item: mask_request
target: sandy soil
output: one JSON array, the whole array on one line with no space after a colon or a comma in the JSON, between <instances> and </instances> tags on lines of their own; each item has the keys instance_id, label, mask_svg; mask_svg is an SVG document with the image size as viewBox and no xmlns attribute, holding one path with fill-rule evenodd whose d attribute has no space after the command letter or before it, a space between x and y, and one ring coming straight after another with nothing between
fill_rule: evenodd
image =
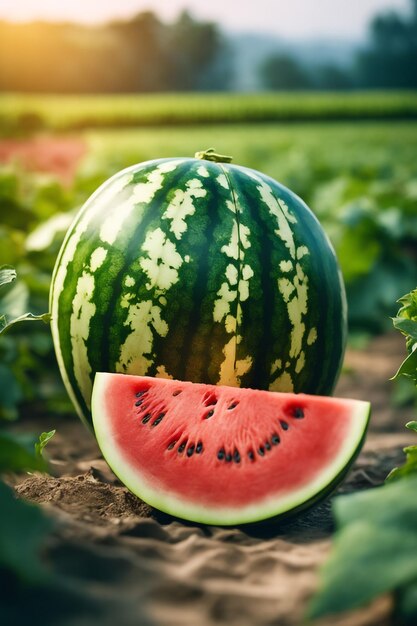
<instances>
[{"instance_id":1,"label":"sandy soil","mask_svg":"<svg viewBox=\"0 0 417 626\"><path fill-rule=\"evenodd\" d=\"M69 583L66 589L47 599L39 592L31 601L31 622L36 623L72 626L108 625L127 626L153 624L159 626L300 626L308 601L318 584L318 569L328 555L333 531L330 499L290 521L247 528L229 528L209 527L183 522L157 512L130 494L116 479L103 460L92 437L76 419L53 424L49 421L36 424L36 430L57 428L57 432L48 449L54 476L35 475L18 478L16 488L19 496L40 503L56 521L56 529L45 550L45 557ZM404 356L404 341L396 334L391 334L374 340L365 352L349 350L346 358L345 369L337 389L337 395L372 400L373 414L368 439L353 468L336 493L351 492L381 484L389 470L403 459L402 448L413 439L404 429L405 422L413 418L413 409L393 409L389 400L392 384L388 380ZM322 626L389 626L390 599L386 597L353 614L318 622ZM22 607L16 610L16 626L21 626Z\"/></svg>"}]
</instances>

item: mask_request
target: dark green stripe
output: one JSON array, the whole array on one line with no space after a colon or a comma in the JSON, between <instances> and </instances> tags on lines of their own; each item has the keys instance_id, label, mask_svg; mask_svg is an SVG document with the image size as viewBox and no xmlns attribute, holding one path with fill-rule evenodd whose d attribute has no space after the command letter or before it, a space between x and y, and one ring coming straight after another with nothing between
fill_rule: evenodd
<instances>
[{"instance_id":1,"label":"dark green stripe","mask_svg":"<svg viewBox=\"0 0 417 626\"><path fill-rule=\"evenodd\" d=\"M178 185L187 162L185 161L173 171L164 174L164 183L148 204L138 204L124 228L124 235L117 240L111 249L111 260L116 266L111 283L109 301L102 303L102 313L98 315L96 328L97 336L96 340L89 341L89 354L94 365L94 369L98 371L99 364L105 371L114 371L120 355L120 349L131 332L130 327L124 324L127 318L129 309L125 309L120 306L122 293L130 291L136 293L136 298L130 300L132 304L144 300L155 299L154 294L145 287L147 278L139 264L142 254L142 246L150 230L161 225L160 217L166 205L167 186L173 189ZM152 170L140 170L135 175L131 185L146 182L148 173ZM105 289L107 284L107 274L100 271L99 278L99 287ZM133 288L126 288L124 282L127 275L131 276L136 280ZM150 169L154 170L158 162Z\"/></svg>"},{"instance_id":2,"label":"dark green stripe","mask_svg":"<svg viewBox=\"0 0 417 626\"><path fill-rule=\"evenodd\" d=\"M73 310L73 302L76 292L78 278L80 277L86 264L90 260L92 252L99 246L109 250L109 245L101 241L99 234L103 222L111 213L114 206L110 206L105 215L99 215L92 221L87 230L81 237L73 259L68 266L61 295L59 299L58 325L61 348L67 374L74 392L85 414L89 419L89 412L74 375L74 368L70 332L70 320ZM94 275L95 283L95 292L92 300L97 307L96 313L90 321L90 333L87 344L88 357L93 371L91 379L96 371L111 371L108 365L109 360L107 354L111 343L116 339L109 334L109 329L103 322L103 317L107 316L114 293L117 288L117 279L125 262L123 249L118 251L116 242L110 249L110 253L103 264ZM158 164L171 159L159 161L148 162L145 167L141 164L140 171L145 181L145 174L151 172ZM120 204L130 196L129 185L113 199ZM125 243L128 235L124 224L121 236ZM74 222L72 230L73 233L81 218ZM125 175L124 171L119 175Z\"/></svg>"},{"instance_id":3,"label":"dark green stripe","mask_svg":"<svg viewBox=\"0 0 417 626\"><path fill-rule=\"evenodd\" d=\"M191 379L186 370L190 355L194 356L197 347L191 348L195 337L201 338L201 328L196 325L196 316L192 315L195 308L201 300L200 294L201 282L206 283L206 268L201 258L206 259L205 251L210 234L210 226L207 211L207 206L210 201L210 190L207 184L207 196L193 199L194 214L185 218L187 227L178 240L170 229L170 220L164 220L159 224L166 236L174 245L181 258L185 259L186 255L190 255L190 262L184 261L178 270L179 280L165 294L168 303L162 307L163 317L167 323L169 329L166 337L154 336L154 350L157 357L149 373L156 374L159 366L163 365L168 373L178 379ZM205 180L197 174L194 160L189 160L186 167L182 172L182 177L172 191L172 196L167 197L165 210L178 188L187 191L187 182L196 178L202 181L202 189L205 189Z\"/></svg>"},{"instance_id":4,"label":"dark green stripe","mask_svg":"<svg viewBox=\"0 0 417 626\"><path fill-rule=\"evenodd\" d=\"M263 175L266 183L272 188L275 195L285 201L289 209L297 218L297 223L292 226L296 247L306 245L310 254L299 261L308 279L308 312L304 318L307 328L303 341L303 347L306 357L306 364L299 374L293 374L296 392L314 393L325 395L331 393L340 368L344 350L345 336L345 329L342 323L342 287L339 280L337 262L322 229L314 215L304 203L288 189ZM311 346L307 345L308 332L311 327L317 327L317 341ZM293 359L294 368L297 359Z\"/></svg>"},{"instance_id":5,"label":"dark green stripe","mask_svg":"<svg viewBox=\"0 0 417 626\"><path fill-rule=\"evenodd\" d=\"M216 291L211 288L212 279L211 274L213 267L217 267L219 260L219 249L216 234L216 228L221 220L221 214L224 209L225 198L219 185L215 179L220 173L219 166L214 163L205 163L194 161L190 177L199 177L197 170L203 165L209 173L208 177L202 179L207 196L196 202L196 214L189 222L187 231L181 241L185 253L189 252L194 268L194 275L188 279L187 274L188 268L184 268L184 281L180 286L178 296L181 297L181 291L185 287L190 293L190 305L182 308L180 318L185 322L181 324L181 334L175 327L174 319L170 324L170 335L181 342L182 349L176 353L176 369L183 380L216 382L211 374L209 364L212 360L210 356L210 344L213 339L212 334L213 324L211 303ZM163 362L172 363L172 352L162 347L161 355Z\"/></svg>"},{"instance_id":6,"label":"dark green stripe","mask_svg":"<svg viewBox=\"0 0 417 626\"><path fill-rule=\"evenodd\" d=\"M242 386L257 388L268 388L269 380L269 373L271 361L274 311L274 291L276 287L275 274L273 266L273 253L277 243L277 238L273 231L274 227L273 220L266 205L259 201L259 193L256 189L253 181L249 185L247 176L240 168L228 166L230 181L244 206L241 221L242 225L249 227L251 247L245 251L243 263L250 265L254 273L253 278L249 279L249 299L241 303L243 316L241 330L243 338L237 349L237 358L242 359L249 355L253 358L252 368L242 379ZM281 313L279 328L285 327L286 320Z\"/></svg>"}]
</instances>

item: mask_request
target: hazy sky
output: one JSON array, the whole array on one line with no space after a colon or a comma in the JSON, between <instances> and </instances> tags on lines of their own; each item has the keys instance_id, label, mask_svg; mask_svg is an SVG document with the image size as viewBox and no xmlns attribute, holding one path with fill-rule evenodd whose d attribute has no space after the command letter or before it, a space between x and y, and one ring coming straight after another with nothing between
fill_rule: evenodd
<instances>
[{"instance_id":1,"label":"hazy sky","mask_svg":"<svg viewBox=\"0 0 417 626\"><path fill-rule=\"evenodd\" d=\"M242 30L261 31L279 34L288 37L313 37L322 35L335 37L360 38L366 33L366 25L374 13L388 8L403 10L409 7L409 0L230 0L0 0L0 18L4 18L22 21L39 18L52 20L57 19L73 20L91 23L117 17L126 18L137 12L148 9L152 10L165 20L170 20L183 8L188 7L195 17L214 20L229 30L237 31Z\"/></svg>"}]
</instances>

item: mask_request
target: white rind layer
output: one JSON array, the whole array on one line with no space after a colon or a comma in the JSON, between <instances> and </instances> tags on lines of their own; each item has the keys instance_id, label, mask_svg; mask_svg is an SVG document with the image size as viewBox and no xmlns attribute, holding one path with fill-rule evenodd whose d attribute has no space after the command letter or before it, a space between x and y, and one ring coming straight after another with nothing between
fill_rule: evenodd
<instances>
[{"instance_id":1,"label":"white rind layer","mask_svg":"<svg viewBox=\"0 0 417 626\"><path fill-rule=\"evenodd\" d=\"M255 522L287 513L316 498L319 494L327 489L349 464L356 454L363 440L370 414L370 404L364 401L345 399L338 399L351 406L351 421L350 430L337 457L308 484L286 496L277 498L272 495L261 502L232 508L221 507L215 508L207 508L174 496L170 493L157 490L135 469L126 461L122 449L118 446L111 428L111 421L104 402L105 391L110 380L114 375L107 373L96 373L92 399L92 409L93 423L98 443L105 459L113 471L129 490L151 506L174 516L196 522L215 525L235 525Z\"/></svg>"}]
</instances>

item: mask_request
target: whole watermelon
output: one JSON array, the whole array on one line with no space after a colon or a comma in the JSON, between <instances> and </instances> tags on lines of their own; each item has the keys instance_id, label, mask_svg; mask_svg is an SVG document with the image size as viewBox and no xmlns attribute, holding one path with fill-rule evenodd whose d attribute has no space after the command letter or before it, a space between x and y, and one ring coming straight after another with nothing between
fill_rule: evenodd
<instances>
[{"instance_id":1,"label":"whole watermelon","mask_svg":"<svg viewBox=\"0 0 417 626\"><path fill-rule=\"evenodd\" d=\"M101 186L88 200L69 229L57 259L50 292L53 340L62 377L79 416L90 425L90 402L94 375L99 371L144 375L216 384L325 395L332 391L341 366L346 336L346 310L344 286L332 246L315 216L300 198L279 183L258 171L230 164L227 159L206 150L195 158L170 158L145 162L121 171Z\"/></svg>"}]
</instances>

